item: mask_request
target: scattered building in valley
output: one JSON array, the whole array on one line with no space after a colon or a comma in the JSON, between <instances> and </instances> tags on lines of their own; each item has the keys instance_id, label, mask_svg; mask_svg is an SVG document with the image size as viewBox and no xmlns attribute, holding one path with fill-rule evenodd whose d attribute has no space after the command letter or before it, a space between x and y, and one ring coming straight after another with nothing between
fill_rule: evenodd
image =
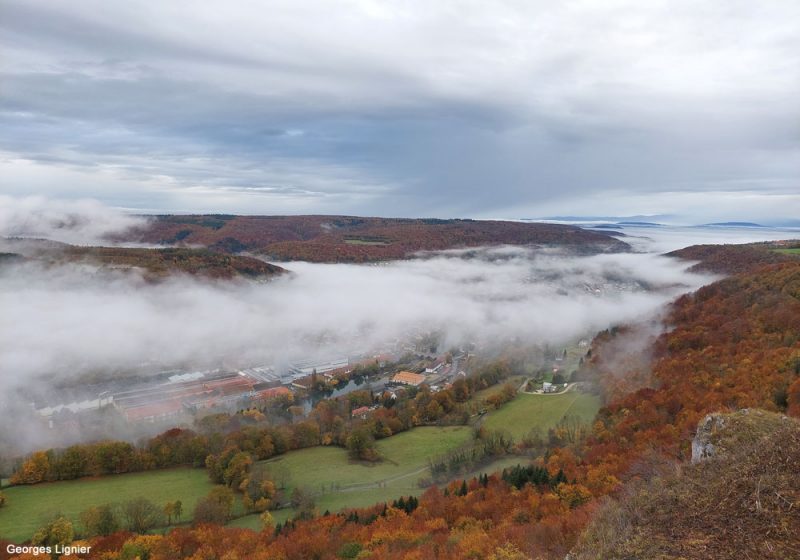
<instances>
[{"instance_id":1,"label":"scattered building in valley","mask_svg":"<svg viewBox=\"0 0 800 560\"><path fill-rule=\"evenodd\" d=\"M395 374L392 378L392 382L399 384L412 386L416 387L420 385L426 381L426 376L423 375L405 371Z\"/></svg>"}]
</instances>

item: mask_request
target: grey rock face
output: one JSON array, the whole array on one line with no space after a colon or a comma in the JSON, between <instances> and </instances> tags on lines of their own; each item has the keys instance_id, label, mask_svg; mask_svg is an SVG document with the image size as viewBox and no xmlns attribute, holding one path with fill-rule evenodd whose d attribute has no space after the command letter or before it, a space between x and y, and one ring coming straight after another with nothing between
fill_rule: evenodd
<instances>
[{"instance_id":1,"label":"grey rock face","mask_svg":"<svg viewBox=\"0 0 800 560\"><path fill-rule=\"evenodd\" d=\"M691 462L696 463L713 456L717 450L711 440L713 434L725 426L725 418L718 414L709 414L699 423L697 432L691 444L692 450Z\"/></svg>"}]
</instances>

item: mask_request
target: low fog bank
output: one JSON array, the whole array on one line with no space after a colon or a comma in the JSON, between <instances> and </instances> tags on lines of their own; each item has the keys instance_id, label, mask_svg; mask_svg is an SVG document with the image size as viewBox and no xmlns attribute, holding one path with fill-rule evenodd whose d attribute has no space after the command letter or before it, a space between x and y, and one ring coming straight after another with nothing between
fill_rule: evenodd
<instances>
[{"instance_id":1,"label":"low fog bank","mask_svg":"<svg viewBox=\"0 0 800 560\"><path fill-rule=\"evenodd\" d=\"M475 341L485 346L499 345L511 339L555 346L615 324L644 318L680 293L697 288L711 278L686 272L686 263L650 254L614 254L583 257L507 247L464 252L449 252L430 257L379 265L332 265L292 263L286 266L294 273L265 284L242 282L211 282L182 277L151 285L131 271L110 271L82 265L43 268L33 263L11 263L0 267L0 380L6 388L31 386L47 378L48 384L67 383L84 374L120 371L146 364L240 367L328 355L345 355L374 349L419 330L441 330L449 346Z\"/></svg>"},{"instance_id":2,"label":"low fog bank","mask_svg":"<svg viewBox=\"0 0 800 560\"><path fill-rule=\"evenodd\" d=\"M74 200L57 200L39 196L23 197L0 196L0 237L18 237L47 239L77 245L96 245L106 243L108 236L122 233L132 228L145 226L146 218L129 214L109 207L94 199Z\"/></svg>"},{"instance_id":3,"label":"low fog bank","mask_svg":"<svg viewBox=\"0 0 800 560\"><path fill-rule=\"evenodd\" d=\"M625 226L616 229L625 235L618 238L632 246L635 250L649 252L667 253L693 245L706 244L740 244L781 240L800 239L800 228L746 227L722 226L702 226L694 227L672 226L646 227ZM614 234L609 230L601 229L597 231Z\"/></svg>"}]
</instances>

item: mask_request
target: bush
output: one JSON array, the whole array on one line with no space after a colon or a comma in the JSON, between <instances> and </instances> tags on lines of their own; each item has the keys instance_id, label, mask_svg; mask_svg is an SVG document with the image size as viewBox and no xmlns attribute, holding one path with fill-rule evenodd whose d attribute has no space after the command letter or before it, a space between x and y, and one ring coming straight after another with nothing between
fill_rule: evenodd
<instances>
[{"instance_id":1,"label":"bush","mask_svg":"<svg viewBox=\"0 0 800 560\"><path fill-rule=\"evenodd\" d=\"M70 545L74 539L74 531L72 523L62 515L57 515L53 520L43 527L36 531L31 540L32 544L38 546L48 546L52 547Z\"/></svg>"},{"instance_id":2,"label":"bush","mask_svg":"<svg viewBox=\"0 0 800 560\"><path fill-rule=\"evenodd\" d=\"M362 544L355 542L351 542L343 545L339 550L337 556L344 559L352 559L357 558L362 549Z\"/></svg>"},{"instance_id":3,"label":"bush","mask_svg":"<svg viewBox=\"0 0 800 560\"><path fill-rule=\"evenodd\" d=\"M350 458L355 460L378 461L380 458L375 446L375 441L371 434L364 429L359 429L352 432L350 436L346 439L346 444Z\"/></svg>"},{"instance_id":4,"label":"bush","mask_svg":"<svg viewBox=\"0 0 800 560\"><path fill-rule=\"evenodd\" d=\"M230 519L234 501L234 495L233 491L226 487L217 487L212 490L209 495L198 501L194 511L194 523L202 523L224 524Z\"/></svg>"},{"instance_id":5,"label":"bush","mask_svg":"<svg viewBox=\"0 0 800 560\"><path fill-rule=\"evenodd\" d=\"M127 522L128 529L133 532L140 533L144 533L160 524L163 519L162 510L155 504L146 498L140 497L122 504L122 513Z\"/></svg>"},{"instance_id":6,"label":"bush","mask_svg":"<svg viewBox=\"0 0 800 560\"><path fill-rule=\"evenodd\" d=\"M109 505L94 506L80 513L80 517L84 530L84 535L88 537L101 536L106 536L116 532L119 528L119 522L113 508Z\"/></svg>"}]
</instances>

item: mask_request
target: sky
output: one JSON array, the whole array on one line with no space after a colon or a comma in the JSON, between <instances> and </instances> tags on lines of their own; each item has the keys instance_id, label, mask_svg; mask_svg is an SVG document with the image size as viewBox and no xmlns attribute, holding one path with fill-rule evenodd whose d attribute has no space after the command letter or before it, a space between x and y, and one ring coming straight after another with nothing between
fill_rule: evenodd
<instances>
[{"instance_id":1,"label":"sky","mask_svg":"<svg viewBox=\"0 0 800 560\"><path fill-rule=\"evenodd\" d=\"M800 217L800 4L794 0L622 1L370 1L294 0L203 2L0 0L0 196L87 200L137 212L297 213L482 218L539 218L551 216L654 216L677 223L741 220L775 223Z\"/></svg>"}]
</instances>

